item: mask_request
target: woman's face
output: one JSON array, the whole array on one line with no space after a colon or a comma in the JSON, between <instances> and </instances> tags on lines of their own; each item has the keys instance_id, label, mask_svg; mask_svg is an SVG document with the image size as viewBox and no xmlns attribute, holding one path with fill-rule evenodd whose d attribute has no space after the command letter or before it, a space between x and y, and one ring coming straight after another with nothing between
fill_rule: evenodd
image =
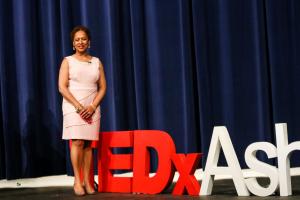
<instances>
[{"instance_id":1,"label":"woman's face","mask_svg":"<svg viewBox=\"0 0 300 200\"><path fill-rule=\"evenodd\" d=\"M73 45L77 52L85 52L89 46L89 42L90 42L87 35L84 31L80 30L81 31L77 31L74 36Z\"/></svg>"}]
</instances>

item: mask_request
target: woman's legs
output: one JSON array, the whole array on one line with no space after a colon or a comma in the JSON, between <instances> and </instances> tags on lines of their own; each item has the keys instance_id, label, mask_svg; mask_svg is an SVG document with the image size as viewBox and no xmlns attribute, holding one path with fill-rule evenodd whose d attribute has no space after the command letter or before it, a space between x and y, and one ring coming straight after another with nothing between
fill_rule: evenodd
<instances>
[{"instance_id":1,"label":"woman's legs","mask_svg":"<svg viewBox=\"0 0 300 200\"><path fill-rule=\"evenodd\" d=\"M92 157L92 153L91 142L89 141L85 141L86 143L83 152L83 169L84 183L86 191L89 194L94 194L95 192L93 185L90 184L90 173Z\"/></svg>"},{"instance_id":2,"label":"woman's legs","mask_svg":"<svg viewBox=\"0 0 300 200\"><path fill-rule=\"evenodd\" d=\"M80 169L82 168L84 152L84 141L82 140L72 140L71 155L71 160L73 168L74 174L74 191L76 195L84 195L85 193L84 188L83 190L82 184L80 180Z\"/></svg>"}]
</instances>

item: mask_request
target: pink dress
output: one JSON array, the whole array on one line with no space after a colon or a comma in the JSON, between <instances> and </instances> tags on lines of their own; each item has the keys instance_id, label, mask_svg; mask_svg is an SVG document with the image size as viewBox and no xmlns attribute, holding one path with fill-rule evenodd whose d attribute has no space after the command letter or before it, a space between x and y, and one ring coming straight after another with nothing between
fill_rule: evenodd
<instances>
[{"instance_id":1,"label":"pink dress","mask_svg":"<svg viewBox=\"0 0 300 200\"><path fill-rule=\"evenodd\" d=\"M92 60L89 62L80 61L72 56L66 57L69 67L69 84L68 89L72 94L83 106L87 106L91 104L96 95L98 90L99 68L99 64L100 62L98 58L92 56ZM66 140L73 139L98 140L99 136L100 126L100 106L98 106L90 122L87 122L81 118L79 114L76 111L73 105L69 103L66 99L63 99L62 105L63 115L63 134L62 138Z\"/></svg>"}]
</instances>

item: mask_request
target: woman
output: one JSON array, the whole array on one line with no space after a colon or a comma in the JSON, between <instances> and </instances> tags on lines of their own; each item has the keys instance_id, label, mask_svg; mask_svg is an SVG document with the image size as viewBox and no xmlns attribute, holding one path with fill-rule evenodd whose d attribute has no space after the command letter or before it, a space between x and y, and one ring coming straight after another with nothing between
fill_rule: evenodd
<instances>
[{"instance_id":1,"label":"woman","mask_svg":"<svg viewBox=\"0 0 300 200\"><path fill-rule=\"evenodd\" d=\"M72 140L71 153L71 160L74 173L74 193L79 196L95 193L94 187L89 183L89 173L92 157L92 150L90 145L92 140L98 140L100 125L100 104L106 92L106 81L103 66L99 59L88 54L87 50L90 46L90 41L91 39L90 32L85 26L76 26L71 33L71 38L73 45L74 54L63 59L60 69L59 76L59 91L63 97L63 101L62 105L63 111L63 139L68 140ZM83 169L83 182L80 181L80 169Z\"/></svg>"}]
</instances>

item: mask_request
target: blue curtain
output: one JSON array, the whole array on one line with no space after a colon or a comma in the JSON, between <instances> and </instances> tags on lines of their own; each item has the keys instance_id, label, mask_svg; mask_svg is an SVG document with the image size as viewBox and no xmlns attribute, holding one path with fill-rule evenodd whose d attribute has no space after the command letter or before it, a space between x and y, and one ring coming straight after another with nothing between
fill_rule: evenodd
<instances>
[{"instance_id":1,"label":"blue curtain","mask_svg":"<svg viewBox=\"0 0 300 200\"><path fill-rule=\"evenodd\" d=\"M92 32L91 54L100 58L104 64L108 86L107 94L102 105L102 130L160 129L168 132L174 140L178 153L201 152L207 155L213 126L225 125L228 129L240 162L244 168L244 151L251 142L266 141L275 143L274 123L287 122L290 141L300 140L300 113L300 96L298 84L300 77L300 59L299 55L300 39L300 2L295 0L168 0L55 0L0 0L0 7L0 129L0 179L8 179L66 173L70 168L67 145L61 138L62 126L61 97L57 89L58 70L63 57L73 53L69 33L74 26L80 24L88 26ZM299 163L294 160L293 165Z\"/></svg>"}]
</instances>

